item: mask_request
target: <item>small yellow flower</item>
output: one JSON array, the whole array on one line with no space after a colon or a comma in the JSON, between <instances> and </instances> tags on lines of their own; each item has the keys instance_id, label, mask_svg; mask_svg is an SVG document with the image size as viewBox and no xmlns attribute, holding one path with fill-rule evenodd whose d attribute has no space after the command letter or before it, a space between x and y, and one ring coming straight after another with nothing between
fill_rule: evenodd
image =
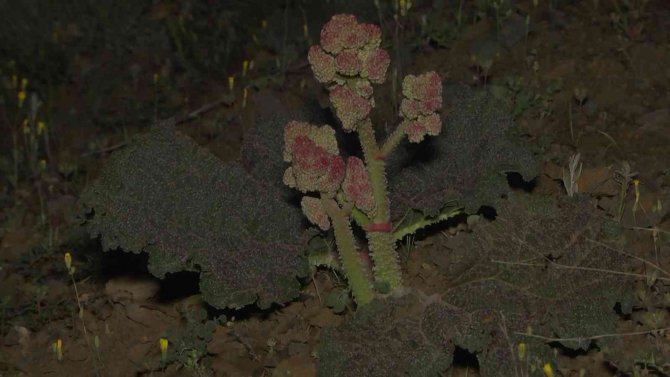
<instances>
[{"instance_id":1,"label":"small yellow flower","mask_svg":"<svg viewBox=\"0 0 670 377\"><path fill-rule=\"evenodd\" d=\"M62 361L63 357L62 343L62 339L58 338L52 345L52 350L56 356L57 361Z\"/></svg>"},{"instance_id":2,"label":"small yellow flower","mask_svg":"<svg viewBox=\"0 0 670 377\"><path fill-rule=\"evenodd\" d=\"M518 346L518 356L519 360L524 360L526 355L526 344L524 343L519 343Z\"/></svg>"},{"instance_id":3,"label":"small yellow flower","mask_svg":"<svg viewBox=\"0 0 670 377\"><path fill-rule=\"evenodd\" d=\"M25 91L26 90L20 90L17 95L17 103L19 108L21 108L25 100L27 95Z\"/></svg>"},{"instance_id":4,"label":"small yellow flower","mask_svg":"<svg viewBox=\"0 0 670 377\"><path fill-rule=\"evenodd\" d=\"M40 135L46 131L46 123L43 121L39 121L37 127L37 134Z\"/></svg>"},{"instance_id":5,"label":"small yellow flower","mask_svg":"<svg viewBox=\"0 0 670 377\"><path fill-rule=\"evenodd\" d=\"M65 252L64 257L64 262L67 270L70 275L72 274L71 271L73 271L72 264L72 257L70 252Z\"/></svg>"},{"instance_id":6,"label":"small yellow flower","mask_svg":"<svg viewBox=\"0 0 670 377\"><path fill-rule=\"evenodd\" d=\"M248 60L244 60L242 66L242 76L243 78L246 77L247 72L249 68L249 62Z\"/></svg>"},{"instance_id":7,"label":"small yellow flower","mask_svg":"<svg viewBox=\"0 0 670 377\"><path fill-rule=\"evenodd\" d=\"M640 182L637 178L633 180L635 193L635 200L633 208L633 212L635 212L637 211L639 207L640 195L639 186Z\"/></svg>"},{"instance_id":8,"label":"small yellow flower","mask_svg":"<svg viewBox=\"0 0 670 377\"><path fill-rule=\"evenodd\" d=\"M403 18L404 17L407 15L408 10L412 7L412 3L411 0L399 0L399 6L400 14Z\"/></svg>"},{"instance_id":9,"label":"small yellow flower","mask_svg":"<svg viewBox=\"0 0 670 377\"><path fill-rule=\"evenodd\" d=\"M26 89L29 82L28 78L22 78L21 83L21 90L24 91Z\"/></svg>"},{"instance_id":10,"label":"small yellow flower","mask_svg":"<svg viewBox=\"0 0 670 377\"><path fill-rule=\"evenodd\" d=\"M230 91L232 91L234 88L235 78L236 77L231 75L231 76L228 77L228 86Z\"/></svg>"},{"instance_id":11,"label":"small yellow flower","mask_svg":"<svg viewBox=\"0 0 670 377\"><path fill-rule=\"evenodd\" d=\"M31 132L31 130L29 126L28 121L27 119L24 119L21 125L21 129L23 130L24 134L29 135Z\"/></svg>"},{"instance_id":12,"label":"small yellow flower","mask_svg":"<svg viewBox=\"0 0 670 377\"><path fill-rule=\"evenodd\" d=\"M544 374L548 377L553 377L555 376L553 370L553 369L550 363L546 363L545 365L544 363L543 370Z\"/></svg>"},{"instance_id":13,"label":"small yellow flower","mask_svg":"<svg viewBox=\"0 0 670 377\"><path fill-rule=\"evenodd\" d=\"M161 353L161 359L164 364L167 358L167 354L169 342L167 338L160 338L159 341L159 345Z\"/></svg>"},{"instance_id":14,"label":"small yellow flower","mask_svg":"<svg viewBox=\"0 0 670 377\"><path fill-rule=\"evenodd\" d=\"M261 22L261 27L262 29L266 29L268 25L268 24L267 20L263 19Z\"/></svg>"}]
</instances>

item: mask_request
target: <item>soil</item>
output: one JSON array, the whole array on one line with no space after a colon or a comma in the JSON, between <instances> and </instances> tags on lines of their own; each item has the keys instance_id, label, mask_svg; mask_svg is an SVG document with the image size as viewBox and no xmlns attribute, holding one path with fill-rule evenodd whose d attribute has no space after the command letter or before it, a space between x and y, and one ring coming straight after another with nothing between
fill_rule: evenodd
<instances>
[{"instance_id":1,"label":"soil","mask_svg":"<svg viewBox=\"0 0 670 377\"><path fill-rule=\"evenodd\" d=\"M95 240L87 241L67 221L79 194L96 175L114 150L122 148L129 136L147 129L142 117L112 127L82 120L90 103L82 84L74 79L57 85L49 106L54 115L49 132L53 137L48 150L40 149L46 168L23 174L17 185L12 184L11 169L0 168L0 215L0 377L19 376L315 376L320 330L338 325L354 312L351 306L338 315L324 304L325 295L344 284L331 270L318 270L296 301L264 311L253 308L217 311L200 301L196 274L175 274L162 281L147 273L144 256L115 251L103 254ZM541 172L533 184L533 194L566 195L562 179L570 157L579 152L583 168L578 184L579 192L588 193L603 216L620 217L629 242L627 252L670 272L670 217L663 212L670 199L670 1L599 1L593 0L551 6L548 1L517 1L511 13L497 22L493 16L465 21L459 33L445 43L436 35L410 36L409 18L400 40L417 45L403 58L403 73L437 70L445 81L491 90L515 108L516 122L541 161ZM237 85L235 102L215 107L178 127L225 161L236 156L245 130L253 126L256 88L250 89L242 105L243 91ZM468 228L462 224L448 224L399 246L408 251L402 261L407 285L432 293L444 278L432 256L435 249ZM227 79L196 81L182 70L160 89L161 110L170 115L216 101L228 88ZM160 338L187 325L189 314L203 309L214 327L203 353L189 359L189 350L170 344L183 356L180 362L161 365ZM304 58L290 62L282 85L267 85L288 106L300 106L304 98L323 95ZM566 376L613 376L626 374L596 348L581 353L561 355L559 372ZM129 82L119 85L115 96L106 99L104 116L144 111L149 119L159 111L131 109L123 104L151 102L158 95L148 81L139 90ZM670 285L647 275L630 295L667 296L656 308L666 313L656 328L670 328ZM657 342L661 355L654 355L670 363L670 330L625 337L626 352L633 353L641 343ZM128 65L156 66L170 51L135 51L127 55ZM478 376L476 358L464 352L445 376ZM627 333L648 329L639 318L646 309L641 305L637 314L620 318L619 331ZM3 135L15 134L15 108L3 108ZM452 22L457 2L445 2L433 22ZM81 57L74 70L104 63L106 56ZM4 159L12 161L12 137L0 139ZM72 250L74 274L70 277L63 261L65 250ZM252 51L256 64L275 57L261 48ZM632 179L621 181L626 161ZM381 114L392 112L391 106L379 105ZM62 343L62 360L55 348L58 338ZM641 262L633 272L646 274ZM161 18L156 9L145 17ZM637 4L639 8L629 9L623 3ZM464 9L475 9L467 0ZM420 12L430 5L410 10Z\"/></svg>"}]
</instances>

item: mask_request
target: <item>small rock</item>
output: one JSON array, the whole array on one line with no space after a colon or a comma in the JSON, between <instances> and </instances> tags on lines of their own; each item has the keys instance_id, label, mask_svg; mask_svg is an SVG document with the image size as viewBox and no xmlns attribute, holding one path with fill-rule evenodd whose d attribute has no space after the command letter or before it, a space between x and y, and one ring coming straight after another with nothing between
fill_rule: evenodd
<instances>
[{"instance_id":1,"label":"small rock","mask_svg":"<svg viewBox=\"0 0 670 377\"><path fill-rule=\"evenodd\" d=\"M313 317L309 319L311 325L321 328L335 326L339 325L342 321L342 317L333 313L332 310L324 307Z\"/></svg>"},{"instance_id":2,"label":"small rock","mask_svg":"<svg viewBox=\"0 0 670 377\"><path fill-rule=\"evenodd\" d=\"M15 346L17 345L26 346L30 340L30 331L26 328L22 326L13 326L6 335L4 339L4 346Z\"/></svg>"},{"instance_id":3,"label":"small rock","mask_svg":"<svg viewBox=\"0 0 670 377\"><path fill-rule=\"evenodd\" d=\"M113 302L144 302L156 296L160 288L158 279L148 278L118 277L109 280L105 285L105 293Z\"/></svg>"},{"instance_id":4,"label":"small rock","mask_svg":"<svg viewBox=\"0 0 670 377\"><path fill-rule=\"evenodd\" d=\"M126 316L133 321L144 325L148 327L160 320L164 319L164 315L160 312L155 310L151 310L143 307L138 304L134 303L130 303L125 306Z\"/></svg>"}]
</instances>

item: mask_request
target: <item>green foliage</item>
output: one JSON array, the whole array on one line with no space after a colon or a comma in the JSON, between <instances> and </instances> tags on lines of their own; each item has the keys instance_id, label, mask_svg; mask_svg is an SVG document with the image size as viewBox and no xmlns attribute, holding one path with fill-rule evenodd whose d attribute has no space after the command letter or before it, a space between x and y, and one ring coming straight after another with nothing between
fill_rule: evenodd
<instances>
[{"instance_id":1,"label":"green foliage","mask_svg":"<svg viewBox=\"0 0 670 377\"><path fill-rule=\"evenodd\" d=\"M319 352L320 361L319 376L432 376L449 368L454 344L474 353L478 357L481 376L544 376L542 369L545 364L555 365L554 354L546 343L555 342L572 349L585 349L595 342L600 346L608 344L608 339L596 339L598 335L615 333L618 316L614 309L617 303L629 308L630 281L624 280L616 273L628 271L627 259L602 244L616 245L619 239L610 239L601 234L602 220L592 210L587 200L536 198L515 194L499 209L496 221L482 223L471 233L454 238L448 249L438 248L431 257L448 281L448 285L440 289L442 298L426 298L417 293L397 298L389 298L385 304L381 299L358 311L352 320L337 328L325 332ZM345 371L335 365L351 365Z\"/></svg>"},{"instance_id":2,"label":"green foliage","mask_svg":"<svg viewBox=\"0 0 670 377\"><path fill-rule=\"evenodd\" d=\"M100 235L104 250L121 249L132 252L149 252L149 271L160 278L170 272L193 270L200 272L203 298L214 307L239 307L254 303L265 309L273 303L283 303L297 296L300 286L296 278L307 276L308 268L303 254L304 242L300 236L301 214L282 199L282 191L259 177L250 176L237 162L225 164L187 137L175 131L173 125L155 125L150 132L139 137L112 157L103 170L99 179L83 193L78 204L79 220L93 237Z\"/></svg>"},{"instance_id":3,"label":"green foliage","mask_svg":"<svg viewBox=\"0 0 670 377\"><path fill-rule=\"evenodd\" d=\"M627 271L628 260L602 243L620 247L620 238L609 238L602 234L603 220L592 210L586 198L553 200L546 198L533 198L523 195L513 195L508 203L498 208L498 216L495 221L481 224L472 234L457 238L439 263L455 287L444 294L444 300L468 311L491 310L504 315L505 332L509 338L505 343L517 344L525 341L532 350L540 346L536 339L523 335L531 329L532 334L554 338L564 346L573 349L586 349L593 340L589 337L616 332L617 315L614 310L615 304L620 303L623 308L630 308L629 295L632 280L622 280L617 273ZM482 370L495 371L504 360L484 356L479 360ZM498 354L510 345L500 344L501 349L492 354Z\"/></svg>"},{"instance_id":4,"label":"green foliage","mask_svg":"<svg viewBox=\"0 0 670 377\"><path fill-rule=\"evenodd\" d=\"M334 289L330 292L329 292L324 301L327 307L331 308L334 312L338 314L343 313L351 302L349 295L349 291L346 289Z\"/></svg>"},{"instance_id":5,"label":"green foliage","mask_svg":"<svg viewBox=\"0 0 670 377\"><path fill-rule=\"evenodd\" d=\"M165 361L166 364L175 363L182 365L188 369L199 369L198 360L207 354L207 345L212 339L216 326L225 321L225 318L209 320L206 310L202 308L189 308L181 309L181 314L186 323L182 326L169 330L164 338L168 339L169 343L168 352Z\"/></svg>"},{"instance_id":6,"label":"green foliage","mask_svg":"<svg viewBox=\"0 0 670 377\"><path fill-rule=\"evenodd\" d=\"M419 295L409 293L386 299L377 299L367 305L360 307L353 318L344 322L340 327L325 329L321 336L321 344L317 351L319 360L318 377L390 377L399 376L422 377L434 376L450 367L452 358L450 354L455 348L452 343L441 343L435 336L436 327L452 328L451 322L434 322L427 319L427 300Z\"/></svg>"},{"instance_id":7,"label":"green foliage","mask_svg":"<svg viewBox=\"0 0 670 377\"><path fill-rule=\"evenodd\" d=\"M442 134L418 148L408 149L393 160L389 173L390 185L395 219L401 218L410 209L422 210L426 216L436 216L448 202L454 201L458 207L463 207L467 213L475 213L483 205L496 207L500 202L500 197L510 192L505 173L518 171L527 181L536 175L536 163L531 153L522 145L520 140L515 134L515 125L502 107L486 92L478 92L461 86L445 87L444 102L448 110L442 115L444 124Z\"/></svg>"},{"instance_id":8,"label":"green foliage","mask_svg":"<svg viewBox=\"0 0 670 377\"><path fill-rule=\"evenodd\" d=\"M512 118L517 118L522 115L528 110L534 108L538 108L540 117L543 117L553 112L553 95L562 89L562 82L559 80L554 80L543 90L532 84L525 82L524 78L520 76L508 76L503 79L503 83L499 85L495 84L489 86L490 93L498 100L507 104L511 110Z\"/></svg>"}]
</instances>

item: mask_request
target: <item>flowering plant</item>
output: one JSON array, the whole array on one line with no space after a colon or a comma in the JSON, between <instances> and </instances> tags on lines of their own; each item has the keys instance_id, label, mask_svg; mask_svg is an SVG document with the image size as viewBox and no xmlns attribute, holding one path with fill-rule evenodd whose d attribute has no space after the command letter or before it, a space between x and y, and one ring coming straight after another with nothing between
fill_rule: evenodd
<instances>
[{"instance_id":1,"label":"flowering plant","mask_svg":"<svg viewBox=\"0 0 670 377\"><path fill-rule=\"evenodd\" d=\"M308 194L302 198L301 207L308 220L323 230L333 229L341 263L355 299L360 304L367 304L373 297L373 287L365 260L360 258L351 226L352 212L363 214L367 220L363 225L372 258L374 285L383 290L393 290L402 287L402 281L391 220L386 165L387 158L406 135L410 142L419 143L428 135L435 136L441 132L441 120L438 112L442 106L442 84L437 72L406 76L402 83L401 121L392 133L382 142L378 141L369 115L375 106L373 84L383 84L390 61L389 53L381 48L381 31L377 25L359 23L353 15L337 14L321 30L321 44L309 48L308 59L316 79L327 86L330 100L345 132L356 132L362 148L363 158L352 156L343 159L340 153L333 128L328 125L319 126L303 122L291 121L286 125L284 135L284 160L292 165L285 170L284 184Z\"/></svg>"}]
</instances>

